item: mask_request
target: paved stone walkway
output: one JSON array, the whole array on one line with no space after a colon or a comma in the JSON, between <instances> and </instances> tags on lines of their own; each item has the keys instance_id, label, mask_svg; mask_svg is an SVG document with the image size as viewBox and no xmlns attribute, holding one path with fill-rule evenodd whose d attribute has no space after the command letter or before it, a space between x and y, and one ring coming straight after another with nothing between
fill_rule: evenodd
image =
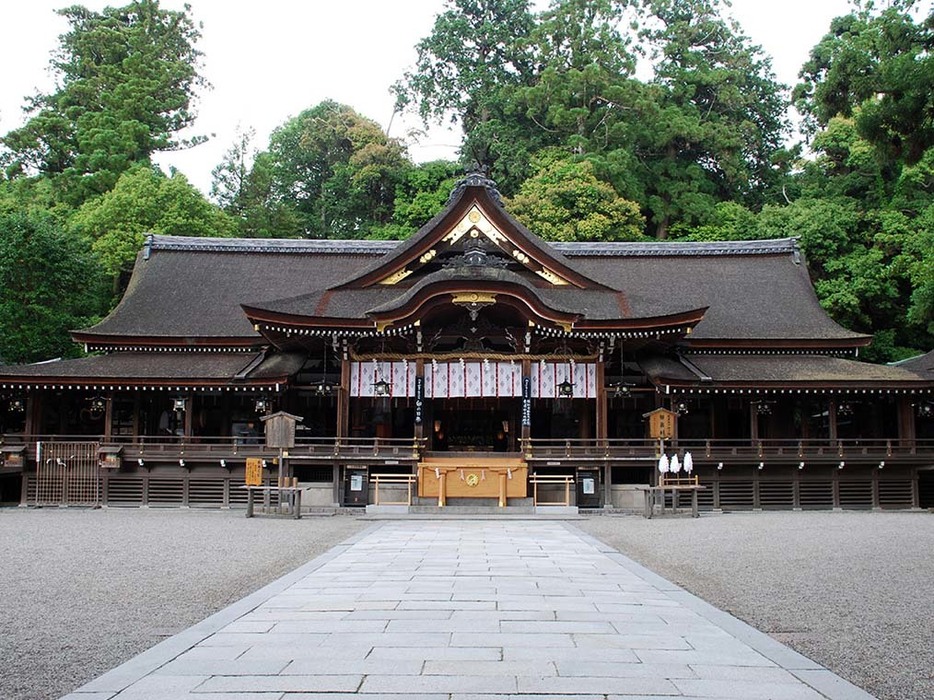
<instances>
[{"instance_id":1,"label":"paved stone walkway","mask_svg":"<svg viewBox=\"0 0 934 700\"><path fill-rule=\"evenodd\" d=\"M379 524L227 609L151 649L67 696L68 700L141 700L194 697L210 700L286 700L340 698L355 694L376 698L443 700L574 697L578 700L661 697L796 700L824 698L871 698L825 669L645 569L567 523L534 521L398 521Z\"/></svg>"}]
</instances>

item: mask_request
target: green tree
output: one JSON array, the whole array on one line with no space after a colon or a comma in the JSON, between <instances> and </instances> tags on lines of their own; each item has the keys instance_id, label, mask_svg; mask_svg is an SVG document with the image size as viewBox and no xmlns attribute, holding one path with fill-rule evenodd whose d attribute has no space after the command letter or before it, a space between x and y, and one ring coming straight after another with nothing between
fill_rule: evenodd
<instances>
[{"instance_id":1,"label":"green tree","mask_svg":"<svg viewBox=\"0 0 934 700\"><path fill-rule=\"evenodd\" d=\"M407 171L402 181L397 185L393 217L393 224L409 229L410 234L424 225L444 207L462 171L458 164L450 161L439 160L416 165Z\"/></svg>"},{"instance_id":2,"label":"green tree","mask_svg":"<svg viewBox=\"0 0 934 700\"><path fill-rule=\"evenodd\" d=\"M153 152L180 148L202 141L199 137L184 142L175 135L194 122L193 97L196 89L207 85L199 73L201 53L194 47L200 37L199 27L192 20L188 7L182 12L161 9L158 0L135 0L126 6L95 12L78 5L58 11L69 22L70 30L62 35L50 65L57 82L54 92L34 96L27 102L28 123L3 137L8 171L13 175L38 173L52 177L63 199L76 204L110 189L122 173L137 163L148 164Z\"/></svg>"},{"instance_id":3,"label":"green tree","mask_svg":"<svg viewBox=\"0 0 934 700\"><path fill-rule=\"evenodd\" d=\"M52 216L33 213L0 213L0 337L0 359L13 363L31 362L77 353L77 348L68 336L68 330L89 326L103 310L105 296L101 267L83 239L67 234Z\"/></svg>"},{"instance_id":4,"label":"green tree","mask_svg":"<svg viewBox=\"0 0 934 700\"><path fill-rule=\"evenodd\" d=\"M934 146L934 11L916 20L912 10L921 4L914 0L891 0L883 10L877 12L875 3L870 1L858 4L853 12L833 20L829 31L812 50L800 73L801 82L796 86L794 93L797 109L807 117L807 123L812 133L828 125L835 116L854 117L859 134L873 145L886 160L910 164L919 162L926 150Z\"/></svg>"},{"instance_id":5,"label":"green tree","mask_svg":"<svg viewBox=\"0 0 934 700\"><path fill-rule=\"evenodd\" d=\"M509 203L510 211L532 231L548 240L567 241L637 240L643 238L644 220L637 204L620 197L610 185L597 179L593 165L585 160L572 160L567 155L552 151L541 154L537 160L538 173L524 182L519 192Z\"/></svg>"},{"instance_id":6,"label":"green tree","mask_svg":"<svg viewBox=\"0 0 934 700\"><path fill-rule=\"evenodd\" d=\"M239 132L234 143L225 154L222 161L212 172L211 194L213 201L237 222L239 236L254 238L281 238L298 237L302 231L302 222L298 212L275 192L274 164L270 152L257 153L252 144L255 136L255 129Z\"/></svg>"},{"instance_id":7,"label":"green tree","mask_svg":"<svg viewBox=\"0 0 934 700\"><path fill-rule=\"evenodd\" d=\"M396 188L411 165L401 144L387 137L378 124L360 115L350 107L327 100L291 119L272 133L268 153L260 162L271 178L270 200L284 205L296 214L302 224L296 233L313 238L344 237L357 238L366 237L370 229L387 223L392 219Z\"/></svg>"},{"instance_id":8,"label":"green tree","mask_svg":"<svg viewBox=\"0 0 934 700\"><path fill-rule=\"evenodd\" d=\"M241 131L238 127L234 142L224 155L221 162L212 171L212 182L210 192L212 200L229 214L239 217L243 213L245 194L248 188L248 180L252 163L256 155L256 150L253 145L256 132L252 127Z\"/></svg>"},{"instance_id":9,"label":"green tree","mask_svg":"<svg viewBox=\"0 0 934 700\"><path fill-rule=\"evenodd\" d=\"M474 163L497 176L494 167L501 157L512 150L515 140L514 120L506 117L504 107L509 91L528 82L534 66L527 40L534 24L528 0L446 0L446 10L437 16L431 33L416 45L418 56L415 67L394 86L398 110L414 106L425 123L449 121L461 126L465 137L460 151L466 163Z\"/></svg>"},{"instance_id":10,"label":"green tree","mask_svg":"<svg viewBox=\"0 0 934 700\"><path fill-rule=\"evenodd\" d=\"M890 198L892 171L882 167L871 144L859 136L853 119L839 116L831 119L826 128L814 135L811 146L815 158L804 162L797 182L803 197L829 199L841 197L857 200L862 210L886 206Z\"/></svg>"},{"instance_id":11,"label":"green tree","mask_svg":"<svg viewBox=\"0 0 934 700\"><path fill-rule=\"evenodd\" d=\"M641 100L640 118L632 133L638 159L646 169L646 199L658 238L665 238L671 222L679 220L701 224L713 211L717 201L736 200L758 209L781 176L782 146L787 129L785 87L776 81L768 58L742 34L740 26L724 15L724 3L719 0L645 0L640 35L653 62L655 74L652 83L662 90Z\"/></svg>"},{"instance_id":12,"label":"green tree","mask_svg":"<svg viewBox=\"0 0 934 700\"><path fill-rule=\"evenodd\" d=\"M237 228L234 220L209 202L187 180L181 173L175 172L170 178L144 165L123 174L111 191L84 204L70 219L70 228L75 234L91 241L93 250L100 258L106 271L116 278L129 272L148 233L185 236L233 236Z\"/></svg>"},{"instance_id":13,"label":"green tree","mask_svg":"<svg viewBox=\"0 0 934 700\"><path fill-rule=\"evenodd\" d=\"M558 0L540 16L531 38L537 70L531 85L516 90L515 101L533 126L529 133L535 146L565 146L578 153L599 151L608 147L614 127L627 107L631 77L635 67L635 58L630 48L631 36L620 34L619 27L625 10L614 0Z\"/></svg>"}]
</instances>

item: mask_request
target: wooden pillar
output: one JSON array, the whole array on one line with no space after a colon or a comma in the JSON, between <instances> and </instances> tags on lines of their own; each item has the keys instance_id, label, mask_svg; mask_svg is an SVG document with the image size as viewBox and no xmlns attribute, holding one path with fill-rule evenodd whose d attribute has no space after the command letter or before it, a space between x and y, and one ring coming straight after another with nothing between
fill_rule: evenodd
<instances>
[{"instance_id":1,"label":"wooden pillar","mask_svg":"<svg viewBox=\"0 0 934 700\"><path fill-rule=\"evenodd\" d=\"M759 439L759 415L756 407L751 400L749 403L750 425L750 439L753 444L757 443Z\"/></svg>"},{"instance_id":2,"label":"wooden pillar","mask_svg":"<svg viewBox=\"0 0 934 700\"><path fill-rule=\"evenodd\" d=\"M24 434L27 436L35 435L41 431L42 399L42 395L38 390L34 390L25 397L25 414Z\"/></svg>"},{"instance_id":3,"label":"wooden pillar","mask_svg":"<svg viewBox=\"0 0 934 700\"><path fill-rule=\"evenodd\" d=\"M192 432L194 419L194 394L190 391L186 397L186 410L183 417L183 435L186 440L192 436Z\"/></svg>"},{"instance_id":4,"label":"wooden pillar","mask_svg":"<svg viewBox=\"0 0 934 700\"><path fill-rule=\"evenodd\" d=\"M342 503L342 483L340 479L340 465L335 461L332 465L332 498L334 507L339 507Z\"/></svg>"},{"instance_id":5,"label":"wooden pillar","mask_svg":"<svg viewBox=\"0 0 934 700\"><path fill-rule=\"evenodd\" d=\"M832 398L828 400L828 421L829 439L835 442L838 438L837 411L837 403L835 399Z\"/></svg>"},{"instance_id":6,"label":"wooden pillar","mask_svg":"<svg viewBox=\"0 0 934 700\"><path fill-rule=\"evenodd\" d=\"M916 432L915 415L911 400L908 396L898 396L896 406L898 422L898 436L901 445L906 447L912 446L916 438Z\"/></svg>"},{"instance_id":7,"label":"wooden pillar","mask_svg":"<svg viewBox=\"0 0 934 700\"><path fill-rule=\"evenodd\" d=\"M595 432L596 438L600 441L605 440L608 435L608 407L607 392L605 386L605 362L601 360L596 363L596 400L595 415L596 421Z\"/></svg>"},{"instance_id":8,"label":"wooden pillar","mask_svg":"<svg viewBox=\"0 0 934 700\"><path fill-rule=\"evenodd\" d=\"M595 432L598 443L605 451L607 447L606 442L608 438L608 398L605 383L605 361L601 359L596 364L596 400L595 415L596 421ZM612 506L611 483L611 468L609 462L605 460L603 472L604 507L608 508ZM623 372L621 367L620 373L622 377Z\"/></svg>"},{"instance_id":9,"label":"wooden pillar","mask_svg":"<svg viewBox=\"0 0 934 700\"><path fill-rule=\"evenodd\" d=\"M801 468L794 468L792 477L793 481L792 485L793 489L793 510L801 510L800 490L801 476Z\"/></svg>"},{"instance_id":10,"label":"wooden pillar","mask_svg":"<svg viewBox=\"0 0 934 700\"><path fill-rule=\"evenodd\" d=\"M113 434L113 413L114 395L112 391L106 397L105 404L104 427L104 434L103 436L105 441L111 441Z\"/></svg>"},{"instance_id":11,"label":"wooden pillar","mask_svg":"<svg viewBox=\"0 0 934 700\"><path fill-rule=\"evenodd\" d=\"M337 396L337 405L336 438L343 438L349 436L349 411L350 389L350 373L351 365L349 360L346 356L341 359L341 378Z\"/></svg>"}]
</instances>

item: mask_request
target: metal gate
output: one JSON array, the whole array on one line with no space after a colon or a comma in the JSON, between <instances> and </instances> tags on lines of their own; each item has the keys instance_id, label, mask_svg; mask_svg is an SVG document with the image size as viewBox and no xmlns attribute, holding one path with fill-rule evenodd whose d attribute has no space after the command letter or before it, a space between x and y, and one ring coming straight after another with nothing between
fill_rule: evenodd
<instances>
[{"instance_id":1,"label":"metal gate","mask_svg":"<svg viewBox=\"0 0 934 700\"><path fill-rule=\"evenodd\" d=\"M100 496L99 442L47 442L37 444L36 505L98 505Z\"/></svg>"}]
</instances>

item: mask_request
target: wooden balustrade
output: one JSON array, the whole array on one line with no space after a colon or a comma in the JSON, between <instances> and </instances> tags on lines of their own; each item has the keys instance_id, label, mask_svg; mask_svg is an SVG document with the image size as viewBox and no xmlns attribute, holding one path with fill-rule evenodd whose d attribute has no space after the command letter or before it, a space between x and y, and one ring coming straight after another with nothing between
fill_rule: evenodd
<instances>
[{"instance_id":1,"label":"wooden balustrade","mask_svg":"<svg viewBox=\"0 0 934 700\"><path fill-rule=\"evenodd\" d=\"M690 451L697 460L724 463L776 459L790 462L814 460L852 460L859 461L912 459L918 456L934 456L934 440L864 439L792 439L769 440L687 439L664 441L664 450L669 453ZM277 456L277 450L266 449L261 438L148 436L104 438L98 435L39 435L5 434L0 437L0 445L27 445L27 459L35 460L37 442L99 442L103 445L122 446L124 460L149 459L159 461L191 460L204 462L235 458L258 457L269 459ZM289 453L290 458L328 462L337 458L348 461L370 462L382 459L397 459L403 462L416 461L424 454L425 440L409 438L388 438L323 437L319 438L299 438ZM657 459L659 444L657 440L638 439L531 439L523 442L523 452L527 459L536 462L573 460L579 463Z\"/></svg>"},{"instance_id":2,"label":"wooden balustrade","mask_svg":"<svg viewBox=\"0 0 934 700\"><path fill-rule=\"evenodd\" d=\"M545 475L534 473L528 478L533 486L533 505L537 506L541 505L552 506L571 506L571 486L575 481L574 476L549 475ZM564 486L564 497L563 501L543 501L539 499L539 485L548 486Z\"/></svg>"}]
</instances>

